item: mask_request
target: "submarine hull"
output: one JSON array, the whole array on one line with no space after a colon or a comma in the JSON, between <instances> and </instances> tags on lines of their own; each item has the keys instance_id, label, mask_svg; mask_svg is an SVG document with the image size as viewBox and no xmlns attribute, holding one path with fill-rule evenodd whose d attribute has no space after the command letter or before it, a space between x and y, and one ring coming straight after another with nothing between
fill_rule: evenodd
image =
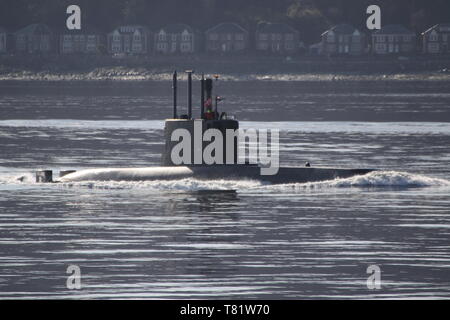
<instances>
[{"instance_id":1,"label":"submarine hull","mask_svg":"<svg viewBox=\"0 0 450 320\"><path fill-rule=\"evenodd\" d=\"M259 166L243 165L238 165L216 166L212 165L210 166L185 166L163 167L129 168L91 169L82 170L68 174L60 178L57 182L96 181L131 181L166 180L174 180L188 178L193 178L205 180L212 180L216 179L233 180L243 179L254 180L258 180L274 184L298 183L313 182L331 180L338 178L347 178L358 175L363 175L376 170L372 169L348 169L297 167L281 167L276 175L261 175L261 169Z\"/></svg>"}]
</instances>

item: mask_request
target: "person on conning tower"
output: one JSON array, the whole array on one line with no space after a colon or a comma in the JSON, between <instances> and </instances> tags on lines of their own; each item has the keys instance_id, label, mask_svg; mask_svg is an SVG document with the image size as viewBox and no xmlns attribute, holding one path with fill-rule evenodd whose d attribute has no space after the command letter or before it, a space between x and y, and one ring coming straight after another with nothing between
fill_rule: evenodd
<instances>
[{"instance_id":1,"label":"person on conning tower","mask_svg":"<svg viewBox=\"0 0 450 320\"><path fill-rule=\"evenodd\" d=\"M211 98L207 98L204 105L205 109L205 115L204 115L207 120L214 120L215 118L215 111L214 113L213 108L212 100Z\"/></svg>"}]
</instances>

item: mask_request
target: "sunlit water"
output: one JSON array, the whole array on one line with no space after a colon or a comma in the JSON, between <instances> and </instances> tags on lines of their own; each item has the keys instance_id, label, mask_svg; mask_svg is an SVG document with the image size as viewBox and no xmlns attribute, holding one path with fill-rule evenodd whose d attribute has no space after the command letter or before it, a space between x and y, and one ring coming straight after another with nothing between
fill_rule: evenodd
<instances>
[{"instance_id":1,"label":"sunlit water","mask_svg":"<svg viewBox=\"0 0 450 320\"><path fill-rule=\"evenodd\" d=\"M360 167L380 168L379 172L353 178L306 184L269 185L256 181L204 181L196 180L124 182L85 182L58 184L35 184L33 170L40 168L58 170L102 167L159 166L163 134L163 118L171 114L170 87L166 82L109 83L2 83L0 90L0 298L266 298L271 299L334 298L450 298L450 87L448 83L402 82L389 83L348 83L224 82L219 85L226 98L222 108L242 120L241 127L276 128L281 130L281 165L302 166L308 160L313 166ZM72 264L80 266L82 274L82 290L68 290L66 268ZM381 290L367 289L367 267L374 264L381 268Z\"/></svg>"}]
</instances>

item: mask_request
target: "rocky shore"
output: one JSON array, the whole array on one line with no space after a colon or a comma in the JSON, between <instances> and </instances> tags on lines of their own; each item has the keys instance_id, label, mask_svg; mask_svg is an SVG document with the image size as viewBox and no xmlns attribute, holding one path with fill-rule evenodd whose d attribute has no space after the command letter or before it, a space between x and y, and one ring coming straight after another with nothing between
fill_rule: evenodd
<instances>
[{"instance_id":1,"label":"rocky shore","mask_svg":"<svg viewBox=\"0 0 450 320\"><path fill-rule=\"evenodd\" d=\"M190 57L129 57L125 59L118 59L110 57L30 57L2 56L0 60L0 81L12 80L43 81L125 81L164 80L170 79L173 70L183 71L187 69L192 69L209 74L220 74L223 80L308 81L372 80L450 80L450 58L443 57L430 59L429 57L390 57L381 59L372 57L355 58L351 59L337 58L300 57L296 58L235 56L231 57L204 57L200 56Z\"/></svg>"}]
</instances>

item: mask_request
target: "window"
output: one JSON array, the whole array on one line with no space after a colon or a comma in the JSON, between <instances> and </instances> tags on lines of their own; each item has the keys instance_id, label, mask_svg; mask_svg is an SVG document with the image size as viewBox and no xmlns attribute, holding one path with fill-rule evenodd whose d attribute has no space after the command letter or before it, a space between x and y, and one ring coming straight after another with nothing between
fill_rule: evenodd
<instances>
[{"instance_id":1,"label":"window","mask_svg":"<svg viewBox=\"0 0 450 320\"><path fill-rule=\"evenodd\" d=\"M72 46L71 42L67 43L66 41L63 45L63 50L65 53L70 52L72 52Z\"/></svg>"},{"instance_id":2,"label":"window","mask_svg":"<svg viewBox=\"0 0 450 320\"><path fill-rule=\"evenodd\" d=\"M227 34L226 37L227 40L230 41L232 40L232 34Z\"/></svg>"},{"instance_id":3,"label":"window","mask_svg":"<svg viewBox=\"0 0 450 320\"><path fill-rule=\"evenodd\" d=\"M244 40L244 34L240 33L239 33L235 35L235 39L240 41Z\"/></svg>"},{"instance_id":4,"label":"window","mask_svg":"<svg viewBox=\"0 0 450 320\"><path fill-rule=\"evenodd\" d=\"M428 40L434 42L439 40L438 34L436 30L432 30L428 36Z\"/></svg>"},{"instance_id":5,"label":"window","mask_svg":"<svg viewBox=\"0 0 450 320\"><path fill-rule=\"evenodd\" d=\"M133 38L135 42L136 41L141 41L141 36L139 34L135 34Z\"/></svg>"},{"instance_id":6,"label":"window","mask_svg":"<svg viewBox=\"0 0 450 320\"><path fill-rule=\"evenodd\" d=\"M43 51L47 51L49 48L49 40L48 36L43 36L41 40L40 47L41 50Z\"/></svg>"},{"instance_id":7,"label":"window","mask_svg":"<svg viewBox=\"0 0 450 320\"><path fill-rule=\"evenodd\" d=\"M142 51L142 45L140 44L134 44L132 47L132 51L136 53L138 53Z\"/></svg>"},{"instance_id":8,"label":"window","mask_svg":"<svg viewBox=\"0 0 450 320\"><path fill-rule=\"evenodd\" d=\"M388 42L394 42L394 36L393 35L389 35L388 38Z\"/></svg>"},{"instance_id":9,"label":"window","mask_svg":"<svg viewBox=\"0 0 450 320\"><path fill-rule=\"evenodd\" d=\"M166 35L163 33L159 33L158 38L159 41L165 41L166 39Z\"/></svg>"},{"instance_id":10,"label":"window","mask_svg":"<svg viewBox=\"0 0 450 320\"><path fill-rule=\"evenodd\" d=\"M187 52L191 51L191 47L189 43L183 43L181 46L181 51L183 52Z\"/></svg>"},{"instance_id":11,"label":"window","mask_svg":"<svg viewBox=\"0 0 450 320\"><path fill-rule=\"evenodd\" d=\"M412 39L412 37L410 36L404 36L403 39L404 42L410 42Z\"/></svg>"},{"instance_id":12,"label":"window","mask_svg":"<svg viewBox=\"0 0 450 320\"><path fill-rule=\"evenodd\" d=\"M188 34L183 34L182 37L182 41L190 41L190 35Z\"/></svg>"},{"instance_id":13,"label":"window","mask_svg":"<svg viewBox=\"0 0 450 320\"><path fill-rule=\"evenodd\" d=\"M265 41L263 40L268 40L268 35L263 33L262 33L259 35L259 39Z\"/></svg>"},{"instance_id":14,"label":"window","mask_svg":"<svg viewBox=\"0 0 450 320\"><path fill-rule=\"evenodd\" d=\"M429 43L428 46L428 51L431 53L438 53L439 51L439 45L436 43Z\"/></svg>"},{"instance_id":15,"label":"window","mask_svg":"<svg viewBox=\"0 0 450 320\"><path fill-rule=\"evenodd\" d=\"M292 34L286 34L285 39L289 41L295 40L294 39L294 35Z\"/></svg>"},{"instance_id":16,"label":"window","mask_svg":"<svg viewBox=\"0 0 450 320\"><path fill-rule=\"evenodd\" d=\"M86 49L88 52L92 52L96 51L96 47L95 43L89 42L86 47Z\"/></svg>"},{"instance_id":17,"label":"window","mask_svg":"<svg viewBox=\"0 0 450 320\"><path fill-rule=\"evenodd\" d=\"M216 33L210 33L209 36L209 40L214 40L212 41L218 40L218 34Z\"/></svg>"},{"instance_id":18,"label":"window","mask_svg":"<svg viewBox=\"0 0 450 320\"><path fill-rule=\"evenodd\" d=\"M333 43L335 42L335 38L334 34L328 34L327 38L327 42L329 43Z\"/></svg>"},{"instance_id":19,"label":"window","mask_svg":"<svg viewBox=\"0 0 450 320\"><path fill-rule=\"evenodd\" d=\"M377 44L376 47L376 51L379 52L385 52L386 50L386 45L384 44Z\"/></svg>"}]
</instances>

